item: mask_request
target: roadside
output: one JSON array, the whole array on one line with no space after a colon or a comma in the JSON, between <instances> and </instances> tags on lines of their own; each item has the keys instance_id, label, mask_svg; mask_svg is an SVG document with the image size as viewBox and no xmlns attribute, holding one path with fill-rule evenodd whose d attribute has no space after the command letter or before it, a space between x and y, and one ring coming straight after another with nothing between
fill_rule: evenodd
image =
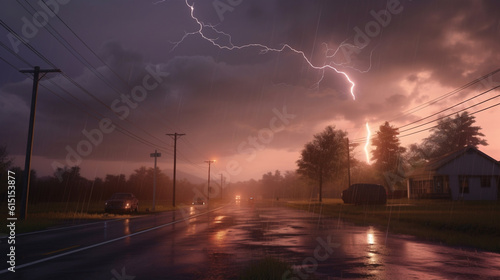
<instances>
[{"instance_id":1,"label":"roadside","mask_svg":"<svg viewBox=\"0 0 500 280\"><path fill-rule=\"evenodd\" d=\"M453 246L469 247L494 252L500 252L500 203L494 202L453 201L445 200L413 200L403 199L389 200L387 205L354 205L344 204L341 199L325 199L323 203L304 201L289 201L282 204L288 207L308 211L351 222L357 225L370 225L375 226L384 231L395 233L412 235L425 240L438 242Z\"/></svg>"},{"instance_id":2,"label":"roadside","mask_svg":"<svg viewBox=\"0 0 500 280\"><path fill-rule=\"evenodd\" d=\"M83 205L75 202L65 203L42 203L30 205L26 220L16 222L16 233L21 234L31 232L72 226L102 221L122 219L146 215L150 215L173 210L175 209L165 201L161 201L157 202L155 212L149 211L152 207L152 201L142 201L138 213L104 213L104 200ZM7 236L8 228L2 227L0 230L0 238ZM6 219L8 213L2 213L1 219ZM178 209L183 206L175 207Z\"/></svg>"},{"instance_id":3,"label":"roadside","mask_svg":"<svg viewBox=\"0 0 500 280\"><path fill-rule=\"evenodd\" d=\"M155 211L151 211L152 207L152 201L141 201L138 213L104 213L104 200L83 205L75 202L65 203L42 203L30 205L26 221L18 221L16 224L16 234L20 234L51 229L67 227L104 221L124 219L138 217L146 215L150 215L177 210L191 206L190 204L178 203L175 208L171 206L172 201L157 201L155 205ZM0 239L8 236L9 227L0 227ZM214 199L211 202L213 207L217 207L227 202ZM7 216L7 212L1 213L0 219L6 220Z\"/></svg>"}]
</instances>

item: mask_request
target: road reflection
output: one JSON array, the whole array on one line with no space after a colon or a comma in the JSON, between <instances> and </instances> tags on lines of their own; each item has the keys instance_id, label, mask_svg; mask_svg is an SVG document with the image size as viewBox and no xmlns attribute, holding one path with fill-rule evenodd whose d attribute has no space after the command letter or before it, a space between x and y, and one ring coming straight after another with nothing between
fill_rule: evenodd
<instances>
[{"instance_id":1,"label":"road reflection","mask_svg":"<svg viewBox=\"0 0 500 280\"><path fill-rule=\"evenodd\" d=\"M370 245L374 245L375 243L375 238L374 231L373 227L369 227L368 231L367 232L367 243Z\"/></svg>"},{"instance_id":2,"label":"road reflection","mask_svg":"<svg viewBox=\"0 0 500 280\"><path fill-rule=\"evenodd\" d=\"M130 221L129 219L125 219L124 222L124 235L128 237L124 238L126 239L124 240L126 245L129 245L130 243L130 236L128 236L131 232L130 231Z\"/></svg>"},{"instance_id":3,"label":"road reflection","mask_svg":"<svg viewBox=\"0 0 500 280\"><path fill-rule=\"evenodd\" d=\"M195 279L234 279L221 277L206 278L204 273L216 275L229 271L228 267L246 266L250 262L269 256L274 256L285 260L303 272L312 271L321 279L374 279L498 279L500 268L500 254L473 252L421 241L407 236L388 234L385 229L369 226L357 226L335 219L313 216L309 213L276 207L264 208L244 203L240 205L233 205L190 220L184 223L178 223L170 233L158 232L161 241L155 243L153 253L154 259L144 256L141 263L153 263L153 266L163 269L167 266L169 271L175 271L180 275L192 275L193 266L199 268ZM185 213L195 215L206 209L192 206ZM124 231L128 231L127 226L127 220Z\"/></svg>"}]
</instances>

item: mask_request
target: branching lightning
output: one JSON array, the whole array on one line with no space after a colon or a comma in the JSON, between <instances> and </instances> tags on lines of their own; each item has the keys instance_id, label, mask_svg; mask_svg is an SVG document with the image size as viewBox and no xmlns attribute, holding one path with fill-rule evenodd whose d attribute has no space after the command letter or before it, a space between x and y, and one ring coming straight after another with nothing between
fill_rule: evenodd
<instances>
[{"instance_id":1,"label":"branching lightning","mask_svg":"<svg viewBox=\"0 0 500 280\"><path fill-rule=\"evenodd\" d=\"M366 127L367 133L366 142L364 148L367 163L370 163L369 153L368 151L368 147L370 143L371 132L369 126L368 122L366 122Z\"/></svg>"},{"instance_id":2,"label":"branching lightning","mask_svg":"<svg viewBox=\"0 0 500 280\"><path fill-rule=\"evenodd\" d=\"M199 27L197 31L186 33L184 35L180 40L174 43L173 50L189 36L198 35L220 49L233 50L237 50L249 48L255 48L259 49L261 54L264 54L270 52L282 52L286 50L289 50L299 55L301 55L305 62L308 63L311 68L318 70L325 70L329 69L334 71L339 74L343 75L350 85L350 93L354 101L356 98L354 91L355 84L346 72L339 70L330 64L326 64L321 66L316 66L309 60L304 52L296 49L286 43L280 48L272 48L262 44L257 43L253 43L239 46L232 43L231 35L219 30L212 25L206 24L199 20L194 14L194 4L189 4L187 0L185 0L186 5L190 8L190 17L196 22ZM228 44L224 45L217 42L220 38L210 38L203 32L206 28L217 34L228 39ZM335 52L336 54L342 45L337 48Z\"/></svg>"},{"instance_id":3,"label":"branching lightning","mask_svg":"<svg viewBox=\"0 0 500 280\"><path fill-rule=\"evenodd\" d=\"M242 45L233 45L231 35L217 29L214 25L206 24L197 18L194 13L194 3L189 5L188 0L185 0L185 4L190 10L190 15L199 27L196 31L190 32L186 32L182 38L178 41L173 43L174 45L171 51L175 50L187 37L197 35L209 42L213 45L221 49L230 50L238 50L250 48L256 48L263 54L270 52L281 52L288 50L299 55L301 55L304 60L311 68L322 71L320 79L316 84L317 86L324 79L325 70L332 70L339 74L343 75L350 85L350 93L354 101L356 97L354 93L355 83L346 72L337 69L335 66L349 67L363 73L368 72L371 68L371 59L374 48L370 54L370 64L367 70L362 71L348 65L349 61L340 63L330 62L330 64L325 64L321 66L314 65L307 57L304 51L298 50L288 44L284 44L279 48L274 48L258 43L253 43ZM326 47L325 59L333 59L338 54L342 47L346 46L352 48L362 49L367 46L357 46L349 44L344 41L335 49L330 49L326 43L324 43ZM371 134L368 123L366 123L367 135L366 143L364 148L367 162L370 163L368 149ZM221 37L211 38L204 33L205 29L220 36ZM219 43L221 38L225 38L227 40L227 44L223 44Z\"/></svg>"}]
</instances>

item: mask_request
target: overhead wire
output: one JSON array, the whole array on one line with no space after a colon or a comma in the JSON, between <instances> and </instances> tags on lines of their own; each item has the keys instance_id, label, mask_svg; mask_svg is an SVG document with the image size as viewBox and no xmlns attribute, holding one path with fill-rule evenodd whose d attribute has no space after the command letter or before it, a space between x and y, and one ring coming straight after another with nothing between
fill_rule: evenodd
<instances>
[{"instance_id":1,"label":"overhead wire","mask_svg":"<svg viewBox=\"0 0 500 280\"><path fill-rule=\"evenodd\" d=\"M44 83L40 83L39 85L61 100L71 105L72 105L93 118L99 121L107 117L92 108L81 101L80 99L61 87L56 83L50 79L48 81L53 85L60 88L62 90L67 94L78 101L80 103L75 103L68 100L50 88L45 85ZM156 144L146 140L127 130L117 123L112 123L117 129L117 131L139 142L148 146L157 148L164 152L171 153L171 149ZM19 69L11 63L7 61L1 56L0 59L5 62L14 69L17 70ZM33 79L32 75L25 73L23 74L28 78ZM84 104L87 109L82 109L82 104ZM94 112L87 111L88 109Z\"/></svg>"},{"instance_id":2,"label":"overhead wire","mask_svg":"<svg viewBox=\"0 0 500 280\"><path fill-rule=\"evenodd\" d=\"M0 25L1 25L14 36L19 39L29 49L36 55L42 59L47 64L54 68L58 68L58 67L26 41L16 32L0 19ZM67 73L61 72L62 76L66 78L72 84L94 99L109 110L115 115L117 115L117 113L113 111L111 107L110 107L94 95L87 90L73 79L66 74ZM128 136L132 137L136 139L142 139L142 143L146 142L153 146L159 146L127 130L120 126L120 129L124 130L124 134ZM125 120L156 139L165 143L166 140L159 139L127 119ZM19 59L27 64L30 64L17 54L9 49L6 45L2 43L1 46L6 49L13 54ZM11 66L17 69L12 63ZM67 90L66 93L71 95Z\"/></svg>"},{"instance_id":3,"label":"overhead wire","mask_svg":"<svg viewBox=\"0 0 500 280\"><path fill-rule=\"evenodd\" d=\"M102 64L106 66L108 70L112 72L127 88L131 85L126 81L103 59L74 31L55 11L42 0L40 2L42 3L49 9L53 12L55 17L79 40L86 49L92 53L94 57L96 57ZM77 52L81 57L81 54L61 35L57 31L49 22L47 25L57 32L58 35L73 48L75 52ZM164 126L167 127L170 125L161 118L157 118L153 114L153 116L149 115L150 118L153 118ZM24 0L26 2L34 9L28 1ZM89 65L97 71L99 71L92 66L93 65ZM101 75L102 79L106 79L105 77ZM115 89L114 88L115 92L120 91ZM144 113L149 114L149 112L147 111Z\"/></svg>"},{"instance_id":4,"label":"overhead wire","mask_svg":"<svg viewBox=\"0 0 500 280\"><path fill-rule=\"evenodd\" d=\"M456 89L441 96L430 101L408 110L405 112L415 112L424 108L432 104L434 104L475 84L499 72L500 72L500 68L499 68ZM436 113L430 114L410 123L404 125L397 128L398 129L412 125L418 123L451 109L470 101L498 88L498 86L496 86L472 97L457 103L442 110ZM415 129L427 124L437 121L444 118L439 118L429 122L406 129L399 132L403 132ZM476 106L490 100L498 97L498 95L494 97L475 105L466 108L453 113L446 116L449 116ZM351 141L353 143L366 143L366 138L358 138ZM373 133L370 140L377 136ZM400 114L400 116L404 116L406 114ZM391 120L394 121L395 119Z\"/></svg>"},{"instance_id":5,"label":"overhead wire","mask_svg":"<svg viewBox=\"0 0 500 280\"><path fill-rule=\"evenodd\" d=\"M459 87L438 97L426 102L419 105L413 108L407 110L395 116L393 119L389 120L389 122L395 121L399 118L416 112L428 107L429 106L434 104L455 94L463 90L484 80L494 75L499 72L500 72L500 68L496 69L491 72L471 81L466 84Z\"/></svg>"},{"instance_id":6,"label":"overhead wire","mask_svg":"<svg viewBox=\"0 0 500 280\"><path fill-rule=\"evenodd\" d=\"M49 22L45 26L46 30L64 47L96 76L116 93L121 95L121 92L114 86L84 57L54 28ZM118 114L109 106L103 102L98 98L85 89L83 86L76 82L73 78L69 77L65 72L60 73L74 85L87 94L91 96L91 97L116 115ZM129 123L148 135L152 137L161 142L166 143L166 140L161 139L153 135L145 130L140 126L134 123L129 119L122 119ZM29 13L34 16L19 0L16 1ZM25 1L33 10L34 8L29 2ZM46 28L50 26L50 29ZM58 36L54 35L57 34Z\"/></svg>"},{"instance_id":7,"label":"overhead wire","mask_svg":"<svg viewBox=\"0 0 500 280\"><path fill-rule=\"evenodd\" d=\"M480 105L484 103L488 102L496 98L500 97L500 95L496 95L480 102L459 110L440 117L436 119L414 126L410 128L399 131L399 133L405 132L416 129L423 126L448 118L451 116L461 112L467 111L467 110ZM428 131L433 128L439 127L439 124L429 127L410 133L402 135L398 135L398 138L406 137L412 135L426 131ZM469 115L474 115L481 112L491 109L499 105L500 103L469 113ZM356 140L352 141L352 143L366 143L366 139ZM498 89L500 86L496 86L486 91L489 92ZM372 140L377 135L374 135L369 139ZM450 107L455 107L454 105ZM443 110L443 112L445 111L447 110Z\"/></svg>"}]
</instances>

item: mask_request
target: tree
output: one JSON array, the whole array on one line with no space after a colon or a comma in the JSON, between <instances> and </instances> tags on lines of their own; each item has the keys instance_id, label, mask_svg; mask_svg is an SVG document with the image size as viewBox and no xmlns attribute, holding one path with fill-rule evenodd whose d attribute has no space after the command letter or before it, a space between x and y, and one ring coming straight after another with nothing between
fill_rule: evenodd
<instances>
[{"instance_id":1,"label":"tree","mask_svg":"<svg viewBox=\"0 0 500 280\"><path fill-rule=\"evenodd\" d=\"M423 143L420 147L422 157L427 160L441 156L467 146L472 146L476 148L480 145L488 145L487 141L480 137L484 137L484 134L480 132L481 127L477 126L474 126L475 121L475 117L470 115L466 111L461 114L457 113L454 118L447 117L439 121L437 126L431 130L431 134L429 137L425 138Z\"/></svg>"},{"instance_id":2,"label":"tree","mask_svg":"<svg viewBox=\"0 0 500 280\"><path fill-rule=\"evenodd\" d=\"M13 171L16 177L16 182L21 182L22 179L21 174L22 176L22 171L19 167L17 171L13 169L12 164L13 160L9 157L7 150L5 146L0 146L0 199L3 201L7 201L7 195L8 187L7 189L8 176L8 172L9 170Z\"/></svg>"},{"instance_id":3,"label":"tree","mask_svg":"<svg viewBox=\"0 0 500 280\"><path fill-rule=\"evenodd\" d=\"M10 168L12 164L12 161L11 157L10 159L5 146L0 146L0 174L4 174Z\"/></svg>"},{"instance_id":4,"label":"tree","mask_svg":"<svg viewBox=\"0 0 500 280\"><path fill-rule=\"evenodd\" d=\"M345 131L337 130L331 126L327 126L323 132L315 135L313 141L307 143L301 153L301 157L297 162L298 168L297 172L301 175L311 179L317 181L319 185L319 201L322 202L322 189L324 180L331 178L339 173L347 167L347 156L348 152L347 148L347 134Z\"/></svg>"},{"instance_id":5,"label":"tree","mask_svg":"<svg viewBox=\"0 0 500 280\"><path fill-rule=\"evenodd\" d=\"M148 168L144 166L142 166L134 171L134 173L129 176L129 180L127 181L128 191L133 192L140 199L152 199L153 188L154 184L154 176L155 169L152 167ZM156 172L157 187L155 197L160 200L160 199L165 200L170 197L171 191L171 181L169 177L157 167Z\"/></svg>"},{"instance_id":6,"label":"tree","mask_svg":"<svg viewBox=\"0 0 500 280\"><path fill-rule=\"evenodd\" d=\"M121 174L117 175L107 174L104 180L104 184L105 188L109 191L108 195L109 197L112 193L119 192L127 192L126 187L126 176L125 174Z\"/></svg>"},{"instance_id":7,"label":"tree","mask_svg":"<svg viewBox=\"0 0 500 280\"><path fill-rule=\"evenodd\" d=\"M384 124L379 127L379 130L372 141L372 145L376 147L372 152L372 156L371 160L375 161L374 166L379 172L383 174L387 172L394 172L398 169L399 160L401 156L406 150L405 148L400 146L399 138L398 137L399 133L398 129L392 126L386 121Z\"/></svg>"},{"instance_id":8,"label":"tree","mask_svg":"<svg viewBox=\"0 0 500 280\"><path fill-rule=\"evenodd\" d=\"M280 196L281 187L283 179L283 175L282 177L280 170L275 170L275 173L269 172L265 174L263 174L262 178L260 181L262 192L263 197L268 198L275 198Z\"/></svg>"},{"instance_id":9,"label":"tree","mask_svg":"<svg viewBox=\"0 0 500 280\"><path fill-rule=\"evenodd\" d=\"M0 198L2 198L3 200L4 193L6 197L7 191L7 184L8 172L9 168L11 168L12 164L12 160L9 156L7 150L5 146L0 146L0 188L1 186L0 193Z\"/></svg>"}]
</instances>

